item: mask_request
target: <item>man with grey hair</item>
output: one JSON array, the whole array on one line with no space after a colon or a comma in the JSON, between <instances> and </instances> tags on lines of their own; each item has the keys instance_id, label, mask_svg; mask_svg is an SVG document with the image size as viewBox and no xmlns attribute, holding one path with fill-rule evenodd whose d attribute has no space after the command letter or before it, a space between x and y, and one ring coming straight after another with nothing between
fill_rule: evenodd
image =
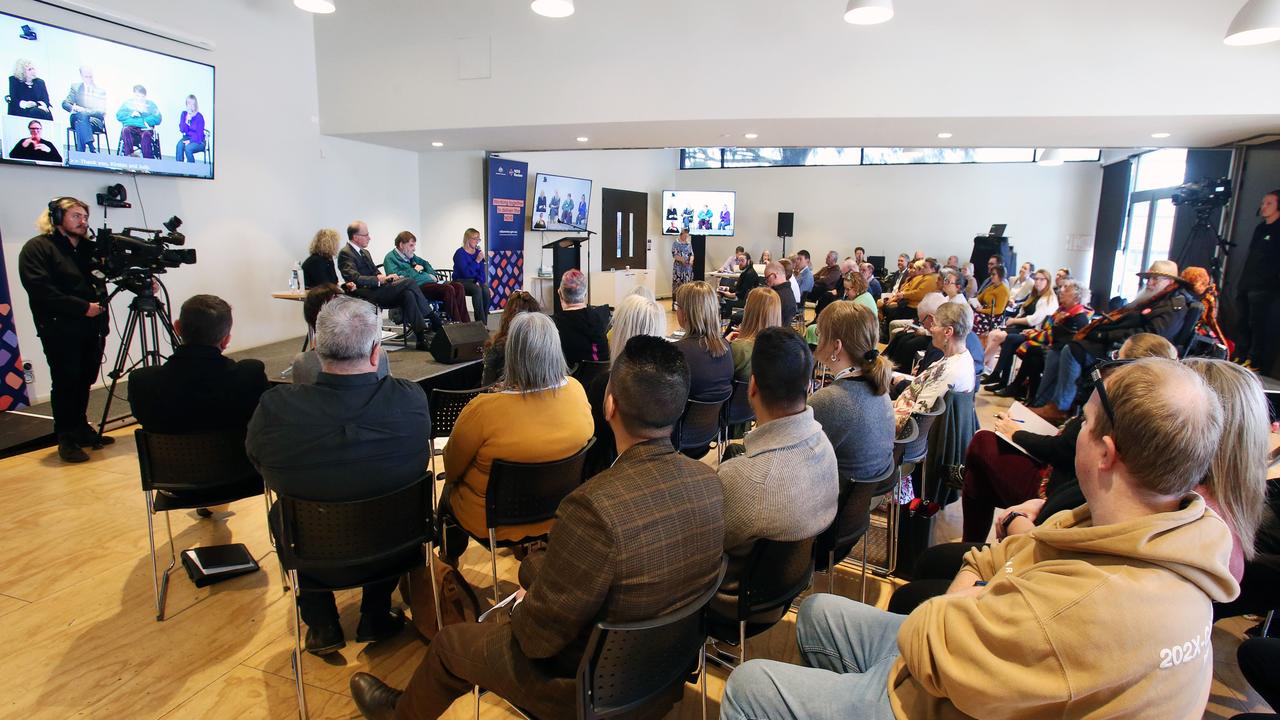
<instances>
[{"instance_id":1,"label":"man with grey hair","mask_svg":"<svg viewBox=\"0 0 1280 720\"><path fill-rule=\"evenodd\" d=\"M380 379L376 373L381 353L379 312L376 306L354 297L338 296L329 301L316 316L316 348L322 367L314 385L279 385L264 393L247 429L246 450L269 487L280 495L316 501L352 501L380 496L403 488L419 480L429 459L425 440L431 428L426 394L417 383L389 376ZM330 592L303 592L298 601L303 620L307 625L306 650L318 655L334 652L346 645L334 597ZM375 642L396 635L403 626L403 616L389 609L396 580L365 584L356 642ZM383 568L353 568L343 573L313 578L328 585L359 584L363 578L384 576Z\"/></svg>"},{"instance_id":2,"label":"man with grey hair","mask_svg":"<svg viewBox=\"0 0 1280 720\"><path fill-rule=\"evenodd\" d=\"M429 350L432 336L428 335L428 324L432 333L439 332L441 325L439 317L417 283L413 279L382 273L375 264L367 248L370 242L370 236L367 224L357 220L347 226L348 243L341 248L338 254L338 266L345 282L354 283L356 287L350 294L384 308L399 308L405 323L410 326L417 337L417 350Z\"/></svg>"}]
</instances>

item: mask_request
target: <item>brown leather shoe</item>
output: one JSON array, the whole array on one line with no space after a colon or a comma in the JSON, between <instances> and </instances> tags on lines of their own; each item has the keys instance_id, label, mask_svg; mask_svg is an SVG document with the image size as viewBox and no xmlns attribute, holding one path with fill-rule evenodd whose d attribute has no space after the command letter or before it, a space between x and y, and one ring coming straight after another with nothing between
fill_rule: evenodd
<instances>
[{"instance_id":1,"label":"brown leather shoe","mask_svg":"<svg viewBox=\"0 0 1280 720\"><path fill-rule=\"evenodd\" d=\"M1051 403L1031 409L1032 412L1048 422L1055 425L1061 425L1068 419L1068 415Z\"/></svg>"},{"instance_id":2,"label":"brown leather shoe","mask_svg":"<svg viewBox=\"0 0 1280 720\"><path fill-rule=\"evenodd\" d=\"M369 720L390 720L394 718L396 704L403 693L388 686L373 675L358 671L350 678L349 685L353 699L360 713Z\"/></svg>"}]
</instances>

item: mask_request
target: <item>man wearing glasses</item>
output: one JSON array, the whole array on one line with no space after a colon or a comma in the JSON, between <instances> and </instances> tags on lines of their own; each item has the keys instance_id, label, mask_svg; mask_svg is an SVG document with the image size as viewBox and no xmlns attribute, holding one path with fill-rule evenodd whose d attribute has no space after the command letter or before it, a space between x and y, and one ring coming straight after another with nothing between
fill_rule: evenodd
<instances>
[{"instance_id":1,"label":"man wearing glasses","mask_svg":"<svg viewBox=\"0 0 1280 720\"><path fill-rule=\"evenodd\" d=\"M1208 469L1222 431L1222 410L1216 395L1195 372L1172 360L1147 358L1119 368L1105 378L1086 405L1073 465L1087 504L1054 515L1033 532L970 551L946 595L931 599L906 616L892 614L842 597L818 594L805 601L797 619L797 637L808 668L755 659L732 672L723 696L721 718L950 717L1086 717L1097 716L1198 717L1206 706L1212 681L1212 603L1233 599L1240 591L1228 568L1232 537L1224 521L1193 491Z\"/></svg>"},{"instance_id":2,"label":"man wearing glasses","mask_svg":"<svg viewBox=\"0 0 1280 720\"><path fill-rule=\"evenodd\" d=\"M375 264L367 248L371 240L366 222L354 221L346 227L349 241L338 253L338 265L344 281L355 284L356 288L351 294L383 308L400 308L406 324L410 326L417 337L417 350L429 350L431 337L426 329L429 322L431 332L439 332L441 325L439 318L415 281L411 279L382 273Z\"/></svg>"}]
</instances>

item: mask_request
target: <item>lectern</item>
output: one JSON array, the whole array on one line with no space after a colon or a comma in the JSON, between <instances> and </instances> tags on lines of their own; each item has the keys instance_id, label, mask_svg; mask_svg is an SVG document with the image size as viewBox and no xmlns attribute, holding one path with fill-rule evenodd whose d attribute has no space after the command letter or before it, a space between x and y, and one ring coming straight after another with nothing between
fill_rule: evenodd
<instances>
[{"instance_id":1,"label":"lectern","mask_svg":"<svg viewBox=\"0 0 1280 720\"><path fill-rule=\"evenodd\" d=\"M554 311L558 311L562 308L558 292L563 274L572 269L582 269L581 260L581 245L588 240L584 237L577 237L567 236L543 245L543 249L552 250L553 296Z\"/></svg>"}]
</instances>

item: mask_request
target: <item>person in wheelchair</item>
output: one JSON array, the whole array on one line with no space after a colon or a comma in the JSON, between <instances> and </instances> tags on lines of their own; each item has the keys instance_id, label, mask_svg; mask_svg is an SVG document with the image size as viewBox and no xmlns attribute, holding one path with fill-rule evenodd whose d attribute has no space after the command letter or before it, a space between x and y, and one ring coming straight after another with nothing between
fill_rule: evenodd
<instances>
[{"instance_id":1,"label":"person in wheelchair","mask_svg":"<svg viewBox=\"0 0 1280 720\"><path fill-rule=\"evenodd\" d=\"M136 148L140 148L142 156L149 159L159 159L160 155L154 129L162 122L162 116L155 102L148 99L146 88L141 85L134 85L132 96L123 103L116 114L116 119L123 125L119 142L120 155L131 156Z\"/></svg>"}]
</instances>

